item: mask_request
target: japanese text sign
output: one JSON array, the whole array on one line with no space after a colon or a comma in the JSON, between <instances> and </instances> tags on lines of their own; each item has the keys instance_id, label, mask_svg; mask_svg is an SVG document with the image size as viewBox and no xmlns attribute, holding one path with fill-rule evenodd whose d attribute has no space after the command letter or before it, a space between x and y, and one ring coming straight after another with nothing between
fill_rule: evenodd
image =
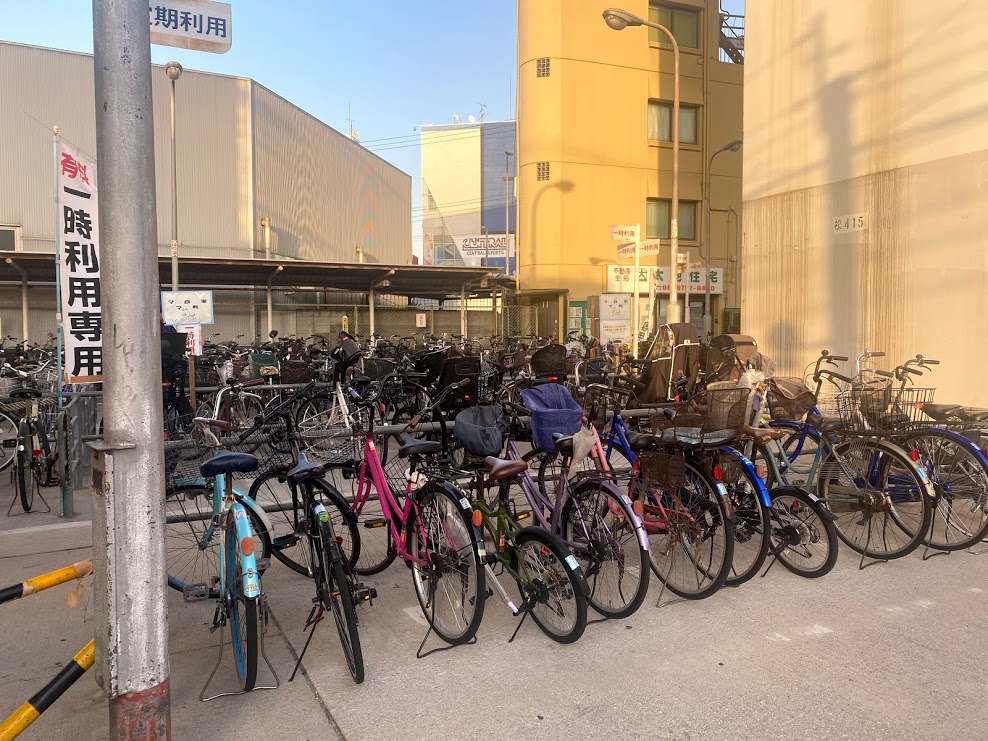
<instances>
[{"instance_id":1,"label":"japanese text sign","mask_svg":"<svg viewBox=\"0 0 988 741\"><path fill-rule=\"evenodd\" d=\"M152 44L163 45L216 53L226 53L232 46L232 12L230 4L205 0L149 0L149 19Z\"/></svg>"},{"instance_id":2,"label":"japanese text sign","mask_svg":"<svg viewBox=\"0 0 988 741\"><path fill-rule=\"evenodd\" d=\"M639 237L639 224L633 225L611 225L611 240L619 242L630 242L638 241Z\"/></svg>"},{"instance_id":3,"label":"japanese text sign","mask_svg":"<svg viewBox=\"0 0 988 741\"><path fill-rule=\"evenodd\" d=\"M102 375L102 303L100 274L96 163L60 139L58 158L58 221L57 248L60 278L62 328L65 348L65 377L69 383L100 382Z\"/></svg>"},{"instance_id":4,"label":"japanese text sign","mask_svg":"<svg viewBox=\"0 0 988 741\"><path fill-rule=\"evenodd\" d=\"M161 291L161 306L162 318L166 324L173 325L211 324L214 322L213 295L211 289L202 291Z\"/></svg>"},{"instance_id":5,"label":"japanese text sign","mask_svg":"<svg viewBox=\"0 0 988 741\"><path fill-rule=\"evenodd\" d=\"M706 272L701 263L693 263L684 271L677 275L677 291L683 293L704 293L706 289ZM646 294L649 290L649 276L655 281L655 289L657 293L668 293L670 289L669 280L670 269L666 267L657 267L640 266L636 290ZM631 266L607 265L607 291L612 292L625 291L632 292L636 289L633 277L634 270ZM710 268L710 294L722 294L724 290L723 270L719 268Z\"/></svg>"}]
</instances>

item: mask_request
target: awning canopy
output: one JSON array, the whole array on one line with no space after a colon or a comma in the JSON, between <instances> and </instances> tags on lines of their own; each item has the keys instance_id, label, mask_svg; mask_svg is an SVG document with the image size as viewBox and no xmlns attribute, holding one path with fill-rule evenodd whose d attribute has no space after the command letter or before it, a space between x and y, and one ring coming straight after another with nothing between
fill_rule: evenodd
<instances>
[{"instance_id":1,"label":"awning canopy","mask_svg":"<svg viewBox=\"0 0 988 741\"><path fill-rule=\"evenodd\" d=\"M483 279L495 274L490 268L336 263L257 258L236 259L231 258L179 257L179 275L182 288L240 288L263 289L268 287L330 289L365 293L373 287L382 294L439 299L458 296L463 286L476 293ZM23 270L31 283L55 283L55 259L52 253L11 252L0 263L0 282L21 282ZM171 285L171 257L159 256L159 281L166 290Z\"/></svg>"}]
</instances>

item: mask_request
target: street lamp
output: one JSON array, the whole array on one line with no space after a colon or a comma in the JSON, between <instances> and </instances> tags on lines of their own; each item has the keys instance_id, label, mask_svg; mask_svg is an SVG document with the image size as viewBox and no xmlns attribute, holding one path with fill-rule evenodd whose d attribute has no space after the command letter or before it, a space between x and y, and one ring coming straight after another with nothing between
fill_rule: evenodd
<instances>
[{"instance_id":1,"label":"street lamp","mask_svg":"<svg viewBox=\"0 0 988 741\"><path fill-rule=\"evenodd\" d=\"M667 307L667 323L674 324L680 321L677 285L678 268L679 186L679 143L680 79L680 56L678 43L670 30L659 24L638 17L624 10L613 8L603 11L603 18L610 29L620 31L629 26L644 26L660 31L667 36L672 47L674 56L674 92L672 118L673 137L672 146L672 187L670 228L671 258L670 262L671 272L669 299ZM635 289L635 299L637 303L637 283ZM634 331L636 336L640 328L635 327Z\"/></svg>"},{"instance_id":2,"label":"street lamp","mask_svg":"<svg viewBox=\"0 0 988 741\"><path fill-rule=\"evenodd\" d=\"M484 240L484 257L482 260L482 266L486 266L489 262L489 229L485 226L481 226L481 230Z\"/></svg>"},{"instance_id":3,"label":"street lamp","mask_svg":"<svg viewBox=\"0 0 988 741\"><path fill-rule=\"evenodd\" d=\"M738 152L742 145L742 139L736 139L726 144L711 155L707 163L705 175L705 218L704 241L705 265L706 270L704 304L703 328L705 341L709 341L712 334L712 325L710 289L710 259L711 245L710 241L711 219L711 185L710 185L712 165L717 155L725 151Z\"/></svg>"},{"instance_id":4,"label":"street lamp","mask_svg":"<svg viewBox=\"0 0 988 741\"><path fill-rule=\"evenodd\" d=\"M165 65L165 73L171 82L170 101L171 157L171 194L172 216L171 265L172 291L179 291L178 244L177 180L176 127L176 82L183 73L183 68L178 62L170 61Z\"/></svg>"}]
</instances>

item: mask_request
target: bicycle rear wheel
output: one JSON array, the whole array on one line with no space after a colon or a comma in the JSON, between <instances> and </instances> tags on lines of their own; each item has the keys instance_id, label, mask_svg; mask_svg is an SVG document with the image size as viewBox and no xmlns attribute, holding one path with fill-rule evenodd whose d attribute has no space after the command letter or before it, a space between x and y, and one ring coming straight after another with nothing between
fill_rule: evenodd
<instances>
[{"instance_id":1,"label":"bicycle rear wheel","mask_svg":"<svg viewBox=\"0 0 988 741\"><path fill-rule=\"evenodd\" d=\"M320 515L318 522L320 540L319 547L319 566L317 576L318 591L324 608L332 612L348 668L355 682L360 685L364 680L364 667L355 611L355 602L352 585L347 573L329 518L323 520Z\"/></svg>"},{"instance_id":2,"label":"bicycle rear wheel","mask_svg":"<svg viewBox=\"0 0 988 741\"><path fill-rule=\"evenodd\" d=\"M703 599L715 593L726 581L733 561L735 529L727 507L726 492L723 497L709 470L700 463L686 459L686 483L675 491L647 490L643 482L632 489L634 496L643 498L645 527L649 535L652 570L671 592L686 599Z\"/></svg>"},{"instance_id":3,"label":"bicycle rear wheel","mask_svg":"<svg viewBox=\"0 0 988 741\"><path fill-rule=\"evenodd\" d=\"M34 491L34 479L29 470L31 457L27 451L18 451L16 458L16 481L19 497L23 511L27 512L31 511L33 505Z\"/></svg>"},{"instance_id":4,"label":"bicycle rear wheel","mask_svg":"<svg viewBox=\"0 0 988 741\"><path fill-rule=\"evenodd\" d=\"M886 560L905 557L918 547L929 530L932 517L932 493L925 475L902 449L886 441L869 438L851 438L834 446L825 458L817 479L817 496L834 516L838 537L853 550L871 558Z\"/></svg>"},{"instance_id":5,"label":"bicycle rear wheel","mask_svg":"<svg viewBox=\"0 0 988 741\"><path fill-rule=\"evenodd\" d=\"M588 587L590 604L599 614L612 619L628 617L638 610L644 600L649 584L649 551L641 545L638 535L639 520L632 510L630 501L598 480L588 479L571 486L570 496L563 507L560 519L560 533L563 540L579 561Z\"/></svg>"},{"instance_id":6,"label":"bicycle rear wheel","mask_svg":"<svg viewBox=\"0 0 988 741\"><path fill-rule=\"evenodd\" d=\"M515 548L512 555L512 569L516 574L515 579L522 597L522 605L529 604L529 612L540 629L554 641L564 644L573 643L583 635L587 622L587 595L589 590L577 560L559 539L538 527L532 526L520 530L513 539Z\"/></svg>"},{"instance_id":7,"label":"bicycle rear wheel","mask_svg":"<svg viewBox=\"0 0 988 741\"><path fill-rule=\"evenodd\" d=\"M457 498L443 486L430 482L415 494L417 509L408 526L407 537L409 556L424 563L410 561L415 591L422 611L436 634L448 644L457 645L470 641L477 633L484 613L486 585L478 550L479 546L475 532L467 514L460 508Z\"/></svg>"},{"instance_id":8,"label":"bicycle rear wheel","mask_svg":"<svg viewBox=\"0 0 988 741\"><path fill-rule=\"evenodd\" d=\"M218 598L219 562L219 534L214 532L207 541L202 543L213 518L212 500L213 494L212 488L200 485L180 487L166 497L165 508L166 521L165 532L167 583L173 589L182 592L187 585L206 584L210 598ZM271 536L258 516L251 508L246 507L256 541L254 551L263 559L271 558Z\"/></svg>"},{"instance_id":9,"label":"bicycle rear wheel","mask_svg":"<svg viewBox=\"0 0 988 741\"><path fill-rule=\"evenodd\" d=\"M836 563L839 548L837 532L830 515L820 503L803 490L793 487L776 487L769 492L772 499L771 516L771 537L772 553L777 555L783 566L793 573L806 578L818 578L830 572Z\"/></svg>"},{"instance_id":10,"label":"bicycle rear wheel","mask_svg":"<svg viewBox=\"0 0 988 741\"><path fill-rule=\"evenodd\" d=\"M0 471L4 470L15 462L16 454L19 423L5 413L0 412Z\"/></svg>"},{"instance_id":11,"label":"bicycle rear wheel","mask_svg":"<svg viewBox=\"0 0 988 741\"><path fill-rule=\"evenodd\" d=\"M771 525L769 506L763 502L757 473L736 455L719 451L715 458L715 477L719 466L720 482L726 486L734 517L735 533L734 550L730 572L724 583L728 586L739 586L755 576L764 563L769 550Z\"/></svg>"},{"instance_id":12,"label":"bicycle rear wheel","mask_svg":"<svg viewBox=\"0 0 988 741\"><path fill-rule=\"evenodd\" d=\"M924 540L932 548L944 551L963 550L983 540L988 534L988 470L979 454L952 433L938 429L929 429L909 436L903 442L906 447L916 451L920 464L927 474L936 494L930 530Z\"/></svg>"},{"instance_id":13,"label":"bicycle rear wheel","mask_svg":"<svg viewBox=\"0 0 988 741\"><path fill-rule=\"evenodd\" d=\"M251 691L256 683L258 656L260 652L260 622L258 612L258 597L245 597L242 587L244 570L241 563L239 543L234 517L228 513L226 528L226 569L227 579L229 620L234 658L240 688L244 691Z\"/></svg>"}]
</instances>

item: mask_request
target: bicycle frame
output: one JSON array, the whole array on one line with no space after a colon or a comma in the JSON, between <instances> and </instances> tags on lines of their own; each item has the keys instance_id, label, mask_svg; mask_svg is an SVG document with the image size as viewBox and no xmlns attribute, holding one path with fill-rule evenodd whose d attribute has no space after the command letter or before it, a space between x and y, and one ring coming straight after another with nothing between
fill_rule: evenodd
<instances>
[{"instance_id":1,"label":"bicycle frame","mask_svg":"<svg viewBox=\"0 0 988 741\"><path fill-rule=\"evenodd\" d=\"M227 517L233 517L241 556L241 563L244 573L237 575L227 575L226 570L226 528L221 526L219 534L219 573L220 577L219 592L225 594L230 583L231 576L242 581L244 596L250 598L259 596L261 588L256 556L253 551L246 553L241 545L249 538L253 540L254 534L245 505L238 500L240 499L231 485L227 494L227 482L225 473L214 476L213 489L214 515L200 544L206 543L223 517L224 509Z\"/></svg>"}]
</instances>

